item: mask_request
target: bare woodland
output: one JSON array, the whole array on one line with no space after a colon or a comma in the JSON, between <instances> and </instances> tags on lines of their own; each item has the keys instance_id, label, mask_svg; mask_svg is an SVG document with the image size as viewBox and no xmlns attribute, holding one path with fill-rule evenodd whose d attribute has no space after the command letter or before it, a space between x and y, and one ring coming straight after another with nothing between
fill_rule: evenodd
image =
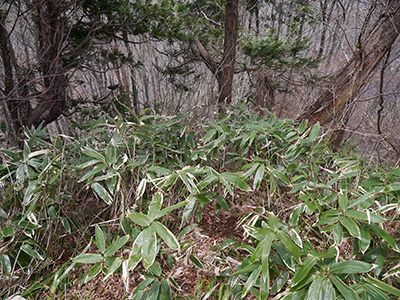
<instances>
[{"instance_id":1,"label":"bare woodland","mask_svg":"<svg viewBox=\"0 0 400 300\"><path fill-rule=\"evenodd\" d=\"M245 6L237 0L212 4L193 1L182 13L177 6L186 2L168 1L164 4L135 1L129 16L122 1L101 1L17 0L2 2L0 21L0 76L3 142L13 143L21 137L21 128L49 124L53 133L75 134L68 121L76 122L96 117L97 108L112 114L121 114L118 102L122 103L137 114L147 108L159 114L173 114L189 111L194 113L195 118L213 118L223 106L243 102L254 108L268 108L279 116L327 125L327 134L334 132L332 143L340 147L344 141L353 141L354 148L358 145L365 156L374 160L398 160L400 151L398 105L399 51L400 1L351 0L341 1L247 1ZM315 60L314 65L304 63L300 58ZM265 37L270 34L273 41L265 44ZM282 53L272 53L281 46ZM254 42L254 38L259 38L259 45ZM301 50L293 49L298 44ZM266 47L272 48L265 54Z\"/></svg>"}]
</instances>

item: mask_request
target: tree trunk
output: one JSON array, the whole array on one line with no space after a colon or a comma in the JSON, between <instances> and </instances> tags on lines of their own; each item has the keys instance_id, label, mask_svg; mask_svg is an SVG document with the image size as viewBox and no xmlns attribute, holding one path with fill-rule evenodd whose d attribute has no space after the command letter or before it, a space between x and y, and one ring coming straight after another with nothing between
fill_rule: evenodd
<instances>
[{"instance_id":1,"label":"tree trunk","mask_svg":"<svg viewBox=\"0 0 400 300\"><path fill-rule=\"evenodd\" d=\"M238 22L238 14L239 0L227 0L226 3L225 31L224 42L224 49L222 61L220 65L220 69L217 74L217 78L219 86L219 96L218 101L219 105L224 103L229 104L231 103L232 93L232 87L236 54L238 30L237 28Z\"/></svg>"},{"instance_id":2,"label":"tree trunk","mask_svg":"<svg viewBox=\"0 0 400 300\"><path fill-rule=\"evenodd\" d=\"M263 113L262 108L266 107L271 110L274 104L275 100L274 87L267 75L266 72L260 70L259 72L258 70L258 75L255 87L255 102L261 114Z\"/></svg>"},{"instance_id":3,"label":"tree trunk","mask_svg":"<svg viewBox=\"0 0 400 300\"><path fill-rule=\"evenodd\" d=\"M357 93L366 82L371 73L382 59L393 44L399 34L400 26L400 0L391 0L385 12L379 18L377 22L369 34L363 45L361 45L351 59L334 78L330 86L319 98L315 103L304 111L297 119L301 121L308 119L311 124L318 122L325 124L340 113L345 106Z\"/></svg>"},{"instance_id":4,"label":"tree trunk","mask_svg":"<svg viewBox=\"0 0 400 300\"><path fill-rule=\"evenodd\" d=\"M27 123L28 126L37 126L42 123L47 124L57 119L62 113L66 105L67 99L67 82L65 76L65 71L62 65L62 55L61 57L63 38L63 30L64 24L60 7L57 0L37 0L35 4L37 9L39 30L39 42L40 46L39 55L39 62L43 78L43 89L37 103L32 112Z\"/></svg>"},{"instance_id":5,"label":"tree trunk","mask_svg":"<svg viewBox=\"0 0 400 300\"><path fill-rule=\"evenodd\" d=\"M239 0L227 0L225 10L226 11L225 22L224 50L222 60L221 62L216 62L208 53L199 40L195 36L195 41L198 47L202 59L206 65L215 76L218 83L218 104L220 109L223 103L230 104L232 99L232 88L237 45L238 29L237 27L238 23L238 16Z\"/></svg>"}]
</instances>

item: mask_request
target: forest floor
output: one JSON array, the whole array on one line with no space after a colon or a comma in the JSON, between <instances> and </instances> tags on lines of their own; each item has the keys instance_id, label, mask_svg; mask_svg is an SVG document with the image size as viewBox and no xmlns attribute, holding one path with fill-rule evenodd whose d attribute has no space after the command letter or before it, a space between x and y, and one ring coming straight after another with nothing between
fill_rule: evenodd
<instances>
[{"instance_id":1,"label":"forest floor","mask_svg":"<svg viewBox=\"0 0 400 300\"><path fill-rule=\"evenodd\" d=\"M202 219L194 229L180 240L181 245L187 245L182 251L181 259L177 259L172 269L168 268L166 262L161 262L167 269L167 277L173 278L180 287L180 290L174 289L174 299L197 299L196 293L200 292L204 295L204 288L215 276L219 275L222 267L234 270L240 261L221 253L219 246L228 239L234 239L240 245L244 239L244 230L238 224L245 214L252 211L260 200L261 192L254 192L252 196L247 193L245 201L242 199L234 202L229 211L222 209L216 213L215 205L206 206L202 213ZM120 273L115 273L104 282L104 275L100 274L87 283L83 284L78 283L91 266L83 265L76 268L70 273L68 281L68 288L54 295L47 291L43 291L36 295L34 299L61 299L82 300L99 299L97 300L127 299L129 295L144 278L140 271L143 267L139 265L130 276L128 289L126 289ZM73 252L65 251L60 261L55 264L54 268L55 272L66 262L73 257ZM191 254L203 264L204 269L199 268L188 258ZM196 285L202 281L201 291L196 290ZM253 295L248 295L246 299L256 299ZM121 259L124 254L120 250L119 254ZM235 255L241 255L239 250ZM96 246L89 250L96 250ZM196 218L192 218L193 224ZM207 299L213 300L213 296Z\"/></svg>"}]
</instances>

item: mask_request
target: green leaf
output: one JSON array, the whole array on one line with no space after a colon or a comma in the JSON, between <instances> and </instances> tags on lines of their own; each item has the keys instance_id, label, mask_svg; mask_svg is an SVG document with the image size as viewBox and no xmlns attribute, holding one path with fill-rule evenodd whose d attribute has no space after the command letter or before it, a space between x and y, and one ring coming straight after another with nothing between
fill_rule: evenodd
<instances>
[{"instance_id":1,"label":"green leaf","mask_svg":"<svg viewBox=\"0 0 400 300\"><path fill-rule=\"evenodd\" d=\"M203 190L206 187L212 183L216 182L218 179L218 177L213 174L209 175L200 182L197 186L199 190Z\"/></svg>"},{"instance_id":2,"label":"green leaf","mask_svg":"<svg viewBox=\"0 0 400 300\"><path fill-rule=\"evenodd\" d=\"M3 210L4 209L0 207L0 217L5 219L9 218L8 217L7 213Z\"/></svg>"},{"instance_id":3,"label":"green leaf","mask_svg":"<svg viewBox=\"0 0 400 300\"><path fill-rule=\"evenodd\" d=\"M219 196L216 196L217 203L224 209L228 211L230 210L230 208L228 204L224 198Z\"/></svg>"},{"instance_id":4,"label":"green leaf","mask_svg":"<svg viewBox=\"0 0 400 300\"><path fill-rule=\"evenodd\" d=\"M116 153L116 149L113 143L114 142L110 142L107 148L106 156L108 164L110 165L114 164L117 160Z\"/></svg>"},{"instance_id":5,"label":"green leaf","mask_svg":"<svg viewBox=\"0 0 400 300\"><path fill-rule=\"evenodd\" d=\"M400 191L400 182L395 182L385 187L382 191L385 192Z\"/></svg>"},{"instance_id":6,"label":"green leaf","mask_svg":"<svg viewBox=\"0 0 400 300\"><path fill-rule=\"evenodd\" d=\"M158 236L162 238L167 244L169 247L175 250L179 250L180 248L179 242L178 241L171 231L167 228L161 223L158 221L156 221L152 223L151 227L157 232Z\"/></svg>"},{"instance_id":7,"label":"green leaf","mask_svg":"<svg viewBox=\"0 0 400 300\"><path fill-rule=\"evenodd\" d=\"M300 263L300 250L298 246L291 240L289 238L284 232L279 230L278 233L277 231L279 237L282 242L292 254L294 259L299 263Z\"/></svg>"},{"instance_id":8,"label":"green leaf","mask_svg":"<svg viewBox=\"0 0 400 300\"><path fill-rule=\"evenodd\" d=\"M343 217L339 217L339 220L342 225L347 229L350 234L351 235L357 238L360 238L361 235L360 230L358 226L354 221L349 218L345 216L341 216Z\"/></svg>"},{"instance_id":9,"label":"green leaf","mask_svg":"<svg viewBox=\"0 0 400 300\"><path fill-rule=\"evenodd\" d=\"M258 168L260 164L261 163L256 162L254 163L248 164L243 166L242 169L247 169L247 170L243 175L242 177L247 180L250 176L254 174Z\"/></svg>"},{"instance_id":10,"label":"green leaf","mask_svg":"<svg viewBox=\"0 0 400 300\"><path fill-rule=\"evenodd\" d=\"M98 164L100 165L97 165L90 171L83 176L78 180L78 183L82 182L90 178L91 178L98 173L99 173L103 170L107 168L107 165L103 164Z\"/></svg>"},{"instance_id":11,"label":"green leaf","mask_svg":"<svg viewBox=\"0 0 400 300\"><path fill-rule=\"evenodd\" d=\"M273 234L275 237L275 232L271 229L266 227L262 227L252 232L250 232L251 235L258 240L261 241L266 237L271 234Z\"/></svg>"},{"instance_id":12,"label":"green leaf","mask_svg":"<svg viewBox=\"0 0 400 300\"><path fill-rule=\"evenodd\" d=\"M97 159L94 159L87 161L76 166L76 168L80 169L84 169L88 167L101 162L101 161Z\"/></svg>"},{"instance_id":13,"label":"green leaf","mask_svg":"<svg viewBox=\"0 0 400 300\"><path fill-rule=\"evenodd\" d=\"M9 225L7 225L2 228L2 233L4 237L6 237L13 236L14 234L14 227Z\"/></svg>"},{"instance_id":14,"label":"green leaf","mask_svg":"<svg viewBox=\"0 0 400 300\"><path fill-rule=\"evenodd\" d=\"M87 147L83 148L82 149L82 153L84 153L86 155L95 159L97 159L105 163L106 162L105 157L95 150Z\"/></svg>"},{"instance_id":15,"label":"green leaf","mask_svg":"<svg viewBox=\"0 0 400 300\"><path fill-rule=\"evenodd\" d=\"M155 280L152 284L150 290L146 299L147 300L157 300L159 296L160 289L160 285L158 280Z\"/></svg>"},{"instance_id":16,"label":"green leaf","mask_svg":"<svg viewBox=\"0 0 400 300\"><path fill-rule=\"evenodd\" d=\"M276 279L272 287L271 288L271 294L275 294L279 292L285 285L287 282L289 278L289 272L285 271L283 271L281 275L278 277Z\"/></svg>"},{"instance_id":17,"label":"green leaf","mask_svg":"<svg viewBox=\"0 0 400 300\"><path fill-rule=\"evenodd\" d=\"M343 229L341 224L336 223L336 224L333 225L333 233L334 241L336 245L340 245L342 243L343 237Z\"/></svg>"},{"instance_id":18,"label":"green leaf","mask_svg":"<svg viewBox=\"0 0 400 300\"><path fill-rule=\"evenodd\" d=\"M108 277L112 275L121 265L122 264L122 260L118 257L116 257L111 265L105 273L105 278L104 276L103 281L106 281Z\"/></svg>"},{"instance_id":19,"label":"green leaf","mask_svg":"<svg viewBox=\"0 0 400 300\"><path fill-rule=\"evenodd\" d=\"M189 199L184 200L186 201L182 201L176 204L169 206L165 208L160 211L159 212L155 218L156 219L157 219L166 215L171 211L187 205L188 205L189 201Z\"/></svg>"},{"instance_id":20,"label":"green leaf","mask_svg":"<svg viewBox=\"0 0 400 300\"><path fill-rule=\"evenodd\" d=\"M288 232L290 236L293 241L299 248L303 248L303 243L299 234L295 229L292 229Z\"/></svg>"},{"instance_id":21,"label":"green leaf","mask_svg":"<svg viewBox=\"0 0 400 300\"><path fill-rule=\"evenodd\" d=\"M355 274L368 272L372 270L373 269L373 265L362 261L351 260L349 261L344 261L336 263L332 263L329 269L331 274Z\"/></svg>"},{"instance_id":22,"label":"green leaf","mask_svg":"<svg viewBox=\"0 0 400 300\"><path fill-rule=\"evenodd\" d=\"M361 203L365 202L366 200L374 196L374 192L370 192L366 194L361 196L355 200L354 201L350 201L350 203L348 207L348 208L352 208L360 204Z\"/></svg>"},{"instance_id":23,"label":"green leaf","mask_svg":"<svg viewBox=\"0 0 400 300\"><path fill-rule=\"evenodd\" d=\"M185 208L182 216L181 227L184 225L189 218L194 212L197 206L197 203L195 198L192 198L188 204Z\"/></svg>"},{"instance_id":24,"label":"green leaf","mask_svg":"<svg viewBox=\"0 0 400 300\"><path fill-rule=\"evenodd\" d=\"M162 194L158 193L156 193L153 197L151 202L149 206L148 212L148 216L151 223L157 216L162 206L163 201L163 197Z\"/></svg>"},{"instance_id":25,"label":"green leaf","mask_svg":"<svg viewBox=\"0 0 400 300\"><path fill-rule=\"evenodd\" d=\"M308 290L308 294L307 295L306 300L323 300L321 299L331 300L336 299L336 294L334 289L330 281L326 278L321 276L317 276L310 286Z\"/></svg>"},{"instance_id":26,"label":"green leaf","mask_svg":"<svg viewBox=\"0 0 400 300\"><path fill-rule=\"evenodd\" d=\"M207 131L207 132L201 140L205 143L206 143L213 137L216 132L217 131L213 128L211 128L211 129Z\"/></svg>"},{"instance_id":27,"label":"green leaf","mask_svg":"<svg viewBox=\"0 0 400 300\"><path fill-rule=\"evenodd\" d=\"M320 215L318 222L315 223L315 226L330 224L332 224L336 223L339 219L339 217L338 216L334 216L322 217Z\"/></svg>"},{"instance_id":28,"label":"green leaf","mask_svg":"<svg viewBox=\"0 0 400 300\"><path fill-rule=\"evenodd\" d=\"M71 232L71 226L67 218L63 217L61 217L61 222L65 230L68 230L66 231Z\"/></svg>"},{"instance_id":29,"label":"green leaf","mask_svg":"<svg viewBox=\"0 0 400 300\"><path fill-rule=\"evenodd\" d=\"M154 263L157 253L157 248L158 250L157 243L156 233L155 230L151 227L147 227L142 233L142 248L141 248L143 263L144 267L148 269Z\"/></svg>"},{"instance_id":30,"label":"green leaf","mask_svg":"<svg viewBox=\"0 0 400 300\"><path fill-rule=\"evenodd\" d=\"M140 283L139 283L134 291L131 296L130 299L135 300L141 299L145 300L141 297L143 296L144 289L156 280L156 279L152 277L148 277L145 279ZM148 300L147 297L146 300Z\"/></svg>"},{"instance_id":31,"label":"green leaf","mask_svg":"<svg viewBox=\"0 0 400 300\"><path fill-rule=\"evenodd\" d=\"M264 239L259 242L257 246L250 259L251 259L252 262L255 262L258 258L262 256L266 259L269 255L271 248L272 242L275 236L275 235L271 230L271 233L266 235Z\"/></svg>"},{"instance_id":32,"label":"green leaf","mask_svg":"<svg viewBox=\"0 0 400 300\"><path fill-rule=\"evenodd\" d=\"M2 266L3 272L6 276L9 276L11 274L12 270L12 265L9 256L5 254L4 254L0 256L0 262Z\"/></svg>"},{"instance_id":33,"label":"green leaf","mask_svg":"<svg viewBox=\"0 0 400 300\"><path fill-rule=\"evenodd\" d=\"M102 268L102 264L100 263L98 264L96 264L89 269L85 278L84 282L86 283L93 279L94 278L101 272Z\"/></svg>"},{"instance_id":34,"label":"green leaf","mask_svg":"<svg viewBox=\"0 0 400 300\"><path fill-rule=\"evenodd\" d=\"M261 266L258 266L250 275L244 285L242 295L242 299L244 299L247 294L254 285L255 285L258 278L261 272Z\"/></svg>"},{"instance_id":35,"label":"green leaf","mask_svg":"<svg viewBox=\"0 0 400 300\"><path fill-rule=\"evenodd\" d=\"M142 179L139 184L137 190L137 195L136 200L140 199L143 195L146 189L146 185L147 181L146 179Z\"/></svg>"},{"instance_id":36,"label":"green leaf","mask_svg":"<svg viewBox=\"0 0 400 300\"><path fill-rule=\"evenodd\" d=\"M364 289L362 295L362 299L373 300L392 300L386 295L388 294L383 291L375 286L370 284L366 282L364 282L362 286Z\"/></svg>"},{"instance_id":37,"label":"green leaf","mask_svg":"<svg viewBox=\"0 0 400 300\"><path fill-rule=\"evenodd\" d=\"M279 220L273 213L269 213L268 220L267 219L268 224L271 228L271 229L275 231L278 230L279 224Z\"/></svg>"},{"instance_id":38,"label":"green leaf","mask_svg":"<svg viewBox=\"0 0 400 300\"><path fill-rule=\"evenodd\" d=\"M198 202L202 204L206 204L212 202L212 200L211 200L205 196L200 194L197 194L195 197L197 201Z\"/></svg>"},{"instance_id":39,"label":"green leaf","mask_svg":"<svg viewBox=\"0 0 400 300\"><path fill-rule=\"evenodd\" d=\"M365 253L368 248L369 248L371 241L370 233L369 233L368 229L364 226L360 228L360 230L361 236L359 240L359 247L361 252L364 253Z\"/></svg>"},{"instance_id":40,"label":"green leaf","mask_svg":"<svg viewBox=\"0 0 400 300\"><path fill-rule=\"evenodd\" d=\"M297 269L291 281L291 285L294 286L295 286L301 282L309 273L310 271L316 263L316 259L314 257L310 256L309 256L305 258L302 265Z\"/></svg>"},{"instance_id":41,"label":"green leaf","mask_svg":"<svg viewBox=\"0 0 400 300\"><path fill-rule=\"evenodd\" d=\"M360 299L356 293L352 288L348 286L337 276L331 276L330 279L331 280L333 284L341 294L345 300L358 300Z\"/></svg>"},{"instance_id":42,"label":"green leaf","mask_svg":"<svg viewBox=\"0 0 400 300\"><path fill-rule=\"evenodd\" d=\"M91 184L91 187L96 193L106 204L111 205L113 201L112 197L106 189L100 184L96 182L95 182Z\"/></svg>"},{"instance_id":43,"label":"green leaf","mask_svg":"<svg viewBox=\"0 0 400 300\"><path fill-rule=\"evenodd\" d=\"M252 271L259 267L261 268L261 265L258 263L252 263L245 266L238 270L233 274L230 276L236 276L238 275L251 273Z\"/></svg>"},{"instance_id":44,"label":"green leaf","mask_svg":"<svg viewBox=\"0 0 400 300\"><path fill-rule=\"evenodd\" d=\"M196 224L191 224L187 226L179 233L178 237L178 241L180 239L186 234L190 232L196 227L199 225Z\"/></svg>"},{"instance_id":45,"label":"green leaf","mask_svg":"<svg viewBox=\"0 0 400 300\"><path fill-rule=\"evenodd\" d=\"M104 233L100 227L98 226L96 226L95 231L96 240L96 244L101 253L104 253L105 249L105 240Z\"/></svg>"},{"instance_id":46,"label":"green leaf","mask_svg":"<svg viewBox=\"0 0 400 300\"><path fill-rule=\"evenodd\" d=\"M309 120L305 120L300 126L299 124L298 130L297 130L300 135L303 134L303 133L307 127L308 121Z\"/></svg>"},{"instance_id":47,"label":"green leaf","mask_svg":"<svg viewBox=\"0 0 400 300\"><path fill-rule=\"evenodd\" d=\"M191 255L190 253L189 258L196 266L202 270L204 270L205 269L202 263L192 254Z\"/></svg>"},{"instance_id":48,"label":"green leaf","mask_svg":"<svg viewBox=\"0 0 400 300\"><path fill-rule=\"evenodd\" d=\"M294 209L290 217L289 221L289 225L294 227L298 226L299 220L299 218L302 211L303 213L304 208L304 204L300 204Z\"/></svg>"},{"instance_id":49,"label":"green leaf","mask_svg":"<svg viewBox=\"0 0 400 300\"><path fill-rule=\"evenodd\" d=\"M379 237L385 240L394 250L399 252L400 251L398 246L394 240L390 235L390 234L376 225L374 224L369 224L368 227L372 229L377 235Z\"/></svg>"},{"instance_id":50,"label":"green leaf","mask_svg":"<svg viewBox=\"0 0 400 300\"><path fill-rule=\"evenodd\" d=\"M353 219L361 221L366 221L376 223L382 223L386 221L386 219L377 215L373 213L367 213L362 211L356 210L348 210L345 215Z\"/></svg>"},{"instance_id":51,"label":"green leaf","mask_svg":"<svg viewBox=\"0 0 400 300\"><path fill-rule=\"evenodd\" d=\"M131 252L129 258L128 264L127 266L129 270L133 270L138 264L142 259L142 242L143 230L136 238L132 246Z\"/></svg>"},{"instance_id":52,"label":"green leaf","mask_svg":"<svg viewBox=\"0 0 400 300\"><path fill-rule=\"evenodd\" d=\"M363 279L372 285L390 294L400 297L400 290L391 285L385 283L368 275Z\"/></svg>"},{"instance_id":53,"label":"green leaf","mask_svg":"<svg viewBox=\"0 0 400 300\"><path fill-rule=\"evenodd\" d=\"M160 300L170 300L172 299L172 295L170 286L167 280L166 279L162 279L161 281L160 292Z\"/></svg>"},{"instance_id":54,"label":"green leaf","mask_svg":"<svg viewBox=\"0 0 400 300\"><path fill-rule=\"evenodd\" d=\"M347 196L343 195L344 194L339 194L338 197L339 207L344 211L346 211L348 207L349 203Z\"/></svg>"},{"instance_id":55,"label":"green leaf","mask_svg":"<svg viewBox=\"0 0 400 300\"><path fill-rule=\"evenodd\" d=\"M150 272L154 275L158 277L160 277L162 273L162 269L161 268L157 263L156 261L155 263L153 263L151 267L149 269Z\"/></svg>"},{"instance_id":56,"label":"green leaf","mask_svg":"<svg viewBox=\"0 0 400 300\"><path fill-rule=\"evenodd\" d=\"M253 187L254 190L259 188L263 179L265 172L265 165L261 164L260 163L259 167L258 167L254 178Z\"/></svg>"},{"instance_id":57,"label":"green leaf","mask_svg":"<svg viewBox=\"0 0 400 300\"><path fill-rule=\"evenodd\" d=\"M38 252L31 247L31 245L25 243L21 246L21 250L22 250L30 256L37 259L42 260L44 259Z\"/></svg>"},{"instance_id":58,"label":"green leaf","mask_svg":"<svg viewBox=\"0 0 400 300\"><path fill-rule=\"evenodd\" d=\"M104 253L105 258L106 257L110 257L111 256L117 251L125 245L129 239L129 235L126 235L122 237L113 242L107 249Z\"/></svg>"},{"instance_id":59,"label":"green leaf","mask_svg":"<svg viewBox=\"0 0 400 300\"><path fill-rule=\"evenodd\" d=\"M268 270L269 271L265 273L265 276L261 276L260 281L259 299L262 300L268 300L270 289L269 269L268 264L268 260L266 260L264 264L266 265L261 268L265 269L264 268ZM275 282L274 286L271 288L277 288L279 287L275 284L279 284L280 278L278 278Z\"/></svg>"},{"instance_id":60,"label":"green leaf","mask_svg":"<svg viewBox=\"0 0 400 300\"><path fill-rule=\"evenodd\" d=\"M92 253L88 254L82 254L77 257L73 259L73 262L77 263L92 264L97 263L103 259L102 255L100 254L95 254Z\"/></svg>"},{"instance_id":61,"label":"green leaf","mask_svg":"<svg viewBox=\"0 0 400 300\"><path fill-rule=\"evenodd\" d=\"M148 171L151 171L155 173L160 176L167 175L173 174L172 173L172 171L166 168L165 168L158 166L152 166L148 168Z\"/></svg>"},{"instance_id":62,"label":"green leaf","mask_svg":"<svg viewBox=\"0 0 400 300\"><path fill-rule=\"evenodd\" d=\"M25 206L26 205L30 203L35 192L37 192L40 188L40 186L38 187L39 180L35 180L30 182L25 192L24 198L23 202Z\"/></svg>"},{"instance_id":63,"label":"green leaf","mask_svg":"<svg viewBox=\"0 0 400 300\"><path fill-rule=\"evenodd\" d=\"M219 175L229 183L232 184L240 189L244 191L251 191L251 188L239 177L241 176L233 173L224 172Z\"/></svg>"},{"instance_id":64,"label":"green leaf","mask_svg":"<svg viewBox=\"0 0 400 300\"><path fill-rule=\"evenodd\" d=\"M291 252L280 242L274 244L275 249L276 249L279 256L287 268L288 268L293 271L295 271L294 263L293 260L293 256Z\"/></svg>"},{"instance_id":65,"label":"green leaf","mask_svg":"<svg viewBox=\"0 0 400 300\"><path fill-rule=\"evenodd\" d=\"M128 217L130 219L137 224L144 227L148 227L149 226L151 222L148 216L143 214L144 213L135 213L133 214L129 214Z\"/></svg>"},{"instance_id":66,"label":"green leaf","mask_svg":"<svg viewBox=\"0 0 400 300\"><path fill-rule=\"evenodd\" d=\"M309 135L309 138L308 138L310 142L313 142L319 134L320 130L320 126L319 122L315 124L312 128Z\"/></svg>"}]
</instances>

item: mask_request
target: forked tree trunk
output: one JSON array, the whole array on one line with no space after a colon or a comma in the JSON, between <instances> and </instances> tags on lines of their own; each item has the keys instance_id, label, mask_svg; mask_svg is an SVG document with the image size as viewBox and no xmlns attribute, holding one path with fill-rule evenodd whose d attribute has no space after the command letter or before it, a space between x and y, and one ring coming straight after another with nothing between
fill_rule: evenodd
<instances>
[{"instance_id":1,"label":"forked tree trunk","mask_svg":"<svg viewBox=\"0 0 400 300\"><path fill-rule=\"evenodd\" d=\"M232 88L237 44L237 40L238 32L237 34L239 0L227 0L225 8L226 12L225 23L224 50L221 62L217 62L210 56L199 40L195 38L196 43L200 53L201 58L216 78L218 83L218 104L221 109L221 104L230 104L232 97Z\"/></svg>"},{"instance_id":2,"label":"forked tree trunk","mask_svg":"<svg viewBox=\"0 0 400 300\"><path fill-rule=\"evenodd\" d=\"M318 122L322 124L326 123L343 111L345 106L357 93L366 82L371 73L382 59L393 44L399 34L400 26L400 0L390 0L385 12L381 15L365 41L351 59L334 78L329 88L323 92L317 101L303 112L297 119L301 121L308 119L311 124Z\"/></svg>"}]
</instances>

